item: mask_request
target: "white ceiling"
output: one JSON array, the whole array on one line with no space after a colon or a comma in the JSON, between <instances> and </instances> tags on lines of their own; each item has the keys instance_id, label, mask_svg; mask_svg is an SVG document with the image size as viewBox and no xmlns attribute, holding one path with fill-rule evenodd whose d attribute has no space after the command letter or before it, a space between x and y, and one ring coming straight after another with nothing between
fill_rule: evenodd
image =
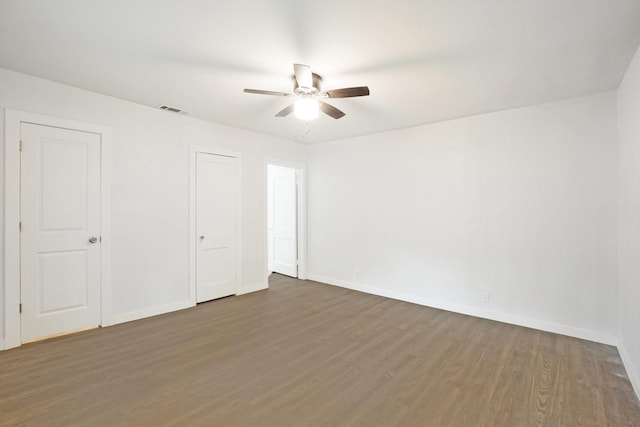
<instances>
[{"instance_id":1,"label":"white ceiling","mask_svg":"<svg viewBox=\"0 0 640 427\"><path fill-rule=\"evenodd\" d=\"M640 41L640 0L327 0L312 2L300 0L50 0L0 0L0 66L154 107L164 104L180 108L199 118L302 142L322 141L395 129L616 89ZM369 85L370 97L330 100L348 115L338 121L323 115L311 123L308 135L304 124L293 117L275 118L274 114L286 106L290 99L242 93L244 87L290 92L292 88L292 63L305 63L324 78L323 89Z\"/></svg>"}]
</instances>

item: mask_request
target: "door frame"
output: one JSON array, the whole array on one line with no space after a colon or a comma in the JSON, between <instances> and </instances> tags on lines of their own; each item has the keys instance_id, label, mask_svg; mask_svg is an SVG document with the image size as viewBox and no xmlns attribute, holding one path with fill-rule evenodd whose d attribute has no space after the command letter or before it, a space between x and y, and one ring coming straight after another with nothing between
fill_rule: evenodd
<instances>
[{"instance_id":1,"label":"door frame","mask_svg":"<svg viewBox=\"0 0 640 427\"><path fill-rule=\"evenodd\" d=\"M265 157L263 175L265 184L264 185L264 246L265 250L264 263L264 272L265 282L268 288L268 278L269 274L268 265L268 253L269 249L268 234L268 208L267 204L269 187L268 176L268 166L271 165L289 168L296 170L297 204L297 228L296 232L297 236L298 279L306 280L307 272L307 224L306 220L307 216L306 203L306 177L307 173L305 164L276 158Z\"/></svg>"},{"instance_id":2,"label":"door frame","mask_svg":"<svg viewBox=\"0 0 640 427\"><path fill-rule=\"evenodd\" d=\"M197 265L196 210L197 156L198 153L210 154L235 158L237 167L237 183L236 220L236 271L237 275L236 282L236 294L240 294L242 289L242 234L242 158L241 153L229 150L195 145L190 145L189 152L189 300L191 304L196 305L197 289Z\"/></svg>"},{"instance_id":3,"label":"door frame","mask_svg":"<svg viewBox=\"0 0 640 427\"><path fill-rule=\"evenodd\" d=\"M22 122L98 134L101 142L100 152L101 156L100 190L101 204L100 212L101 218L101 227L100 234L102 239L100 260L101 264L100 279L101 317L100 326L112 325L111 275L111 129L101 125L8 109L5 109L5 136L4 165L5 173L4 196L4 342L0 341L0 350L21 346L21 322L19 309L21 285L20 274L21 263L20 248L21 241L19 228L21 191L20 184L20 139Z\"/></svg>"}]
</instances>

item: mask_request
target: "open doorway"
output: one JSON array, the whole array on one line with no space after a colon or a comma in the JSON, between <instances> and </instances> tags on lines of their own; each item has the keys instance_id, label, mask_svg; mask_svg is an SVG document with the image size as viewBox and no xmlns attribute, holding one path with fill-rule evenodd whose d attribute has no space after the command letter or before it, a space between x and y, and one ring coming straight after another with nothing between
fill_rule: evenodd
<instances>
[{"instance_id":1,"label":"open doorway","mask_svg":"<svg viewBox=\"0 0 640 427\"><path fill-rule=\"evenodd\" d=\"M267 163L267 269L269 274L274 272L296 278L304 278L304 245L303 220L304 216L303 169L271 163Z\"/></svg>"}]
</instances>

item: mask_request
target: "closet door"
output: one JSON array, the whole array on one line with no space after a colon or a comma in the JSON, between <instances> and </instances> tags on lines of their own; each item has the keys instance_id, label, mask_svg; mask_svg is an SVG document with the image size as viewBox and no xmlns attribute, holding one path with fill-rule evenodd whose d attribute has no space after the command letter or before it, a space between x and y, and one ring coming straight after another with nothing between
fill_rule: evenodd
<instances>
[{"instance_id":1,"label":"closet door","mask_svg":"<svg viewBox=\"0 0 640 427\"><path fill-rule=\"evenodd\" d=\"M235 157L202 153L197 153L196 166L196 275L196 301L201 302L234 294L237 292L237 247L238 225L237 198L240 192L238 184L238 165Z\"/></svg>"}]
</instances>

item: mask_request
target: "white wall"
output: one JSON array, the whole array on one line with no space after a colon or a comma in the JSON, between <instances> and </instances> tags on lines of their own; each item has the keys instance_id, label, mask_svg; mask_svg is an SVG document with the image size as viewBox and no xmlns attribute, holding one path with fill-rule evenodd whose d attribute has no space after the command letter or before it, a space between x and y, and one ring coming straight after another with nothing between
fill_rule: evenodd
<instances>
[{"instance_id":1,"label":"white wall","mask_svg":"<svg viewBox=\"0 0 640 427\"><path fill-rule=\"evenodd\" d=\"M113 310L116 321L139 317L188 300L188 273L189 144L196 144L242 152L243 215L242 219L243 253L243 285L246 290L266 286L265 267L265 157L278 158L299 162L305 162L306 148L299 144L170 113L17 73L0 69L0 126L4 127L4 112L5 108L100 124L112 127L112 278ZM2 314L4 283L0 289L0 331L4 331ZM4 166L4 155L0 153L0 169ZM0 261L4 255L0 247Z\"/></svg>"},{"instance_id":2,"label":"white wall","mask_svg":"<svg viewBox=\"0 0 640 427\"><path fill-rule=\"evenodd\" d=\"M620 150L620 204L619 229L619 349L636 392L640 397L640 49L630 66L618 91L618 111Z\"/></svg>"},{"instance_id":3,"label":"white wall","mask_svg":"<svg viewBox=\"0 0 640 427\"><path fill-rule=\"evenodd\" d=\"M466 118L447 122L309 146L309 235L308 246L310 278L419 303L609 343L617 342L617 141L615 92L590 97ZM481 302L481 293L489 293L489 302Z\"/></svg>"}]
</instances>

